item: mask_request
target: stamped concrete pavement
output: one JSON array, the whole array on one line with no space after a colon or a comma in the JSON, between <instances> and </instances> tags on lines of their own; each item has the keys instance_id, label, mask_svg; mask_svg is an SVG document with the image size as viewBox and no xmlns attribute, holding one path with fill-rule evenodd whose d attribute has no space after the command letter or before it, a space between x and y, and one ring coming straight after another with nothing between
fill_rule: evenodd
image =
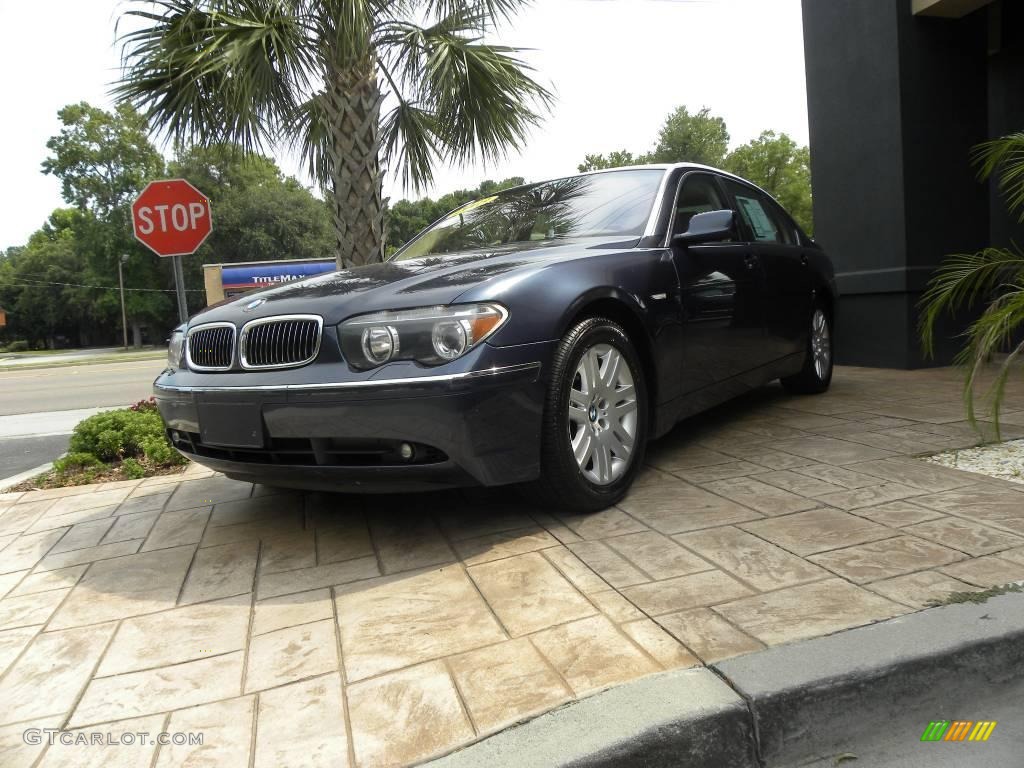
<instances>
[{"instance_id":1,"label":"stamped concrete pavement","mask_svg":"<svg viewBox=\"0 0 1024 768\"><path fill-rule=\"evenodd\" d=\"M296 493L235 482L193 465L184 475L0 496L0 765L391 766L421 762L575 699L649 674L700 665L913 612L946 595L1024 579L1024 486L919 462L913 455L975 444L980 438L963 419L958 373L947 370L904 372L841 368L829 395L794 399L773 386L683 425L651 448L646 469L620 506L590 516L533 507L505 491L369 497ZM115 744L25 743L29 727L109 735ZM203 744L121 742L120 733L203 733ZM1010 388L1004 433L1024 435L1024 386Z\"/></svg>"}]
</instances>

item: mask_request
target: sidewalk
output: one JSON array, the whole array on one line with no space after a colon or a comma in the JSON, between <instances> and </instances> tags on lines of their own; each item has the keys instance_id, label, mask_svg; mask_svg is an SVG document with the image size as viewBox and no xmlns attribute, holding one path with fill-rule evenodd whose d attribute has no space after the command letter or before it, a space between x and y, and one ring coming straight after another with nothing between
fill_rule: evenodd
<instances>
[{"instance_id":1,"label":"sidewalk","mask_svg":"<svg viewBox=\"0 0 1024 768\"><path fill-rule=\"evenodd\" d=\"M57 350L47 354L33 353L0 353L0 370L15 370L27 368L37 368L106 362L129 361L149 359L159 359L167 351L162 347L131 348L127 350L121 347L111 347L61 351Z\"/></svg>"},{"instance_id":2,"label":"sidewalk","mask_svg":"<svg viewBox=\"0 0 1024 768\"><path fill-rule=\"evenodd\" d=\"M38 437L70 434L79 422L95 414L113 408L107 407L100 407L0 416L0 440L28 437Z\"/></svg>"},{"instance_id":3,"label":"sidewalk","mask_svg":"<svg viewBox=\"0 0 1024 768\"><path fill-rule=\"evenodd\" d=\"M382 766L414 764L450 752L531 717L624 683L682 669L709 674L706 665L915 613L932 601L1024 578L1024 486L917 461L913 455L977 442L963 418L958 372L946 370L904 372L840 368L830 394L794 399L773 386L683 425L653 447L638 485L618 507L584 517L531 507L507 491L375 497L294 493L234 482L192 466L188 475L0 496L0 765L53 764L84 759L83 753L21 742L28 724L91 731L204 731L205 747L113 747L87 756L105 764L183 765L190 757L211 764ZM1024 435L1024 381L1008 389L1005 437Z\"/></svg>"}]
</instances>

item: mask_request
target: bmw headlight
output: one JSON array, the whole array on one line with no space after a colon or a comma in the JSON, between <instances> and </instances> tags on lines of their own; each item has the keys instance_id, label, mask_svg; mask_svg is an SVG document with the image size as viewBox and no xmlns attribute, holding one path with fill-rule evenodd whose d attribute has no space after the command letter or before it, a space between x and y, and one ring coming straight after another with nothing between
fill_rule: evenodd
<instances>
[{"instance_id":1,"label":"bmw headlight","mask_svg":"<svg viewBox=\"0 0 1024 768\"><path fill-rule=\"evenodd\" d=\"M461 357L497 330L508 318L508 311L499 304L487 303L431 307L408 310L379 312L355 317L341 324L337 330L344 357L354 369L366 370L397 360L412 360L427 366L443 364Z\"/></svg>"},{"instance_id":2,"label":"bmw headlight","mask_svg":"<svg viewBox=\"0 0 1024 768\"><path fill-rule=\"evenodd\" d=\"M182 362L185 343L185 326L182 325L172 331L169 341L167 360L170 367L174 369L178 369L182 367Z\"/></svg>"}]
</instances>

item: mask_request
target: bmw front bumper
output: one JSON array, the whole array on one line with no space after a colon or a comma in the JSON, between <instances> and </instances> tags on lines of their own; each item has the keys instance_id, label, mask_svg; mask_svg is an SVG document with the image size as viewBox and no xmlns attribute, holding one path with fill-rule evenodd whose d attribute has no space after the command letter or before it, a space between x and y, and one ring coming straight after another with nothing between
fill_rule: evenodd
<instances>
[{"instance_id":1,"label":"bmw front bumper","mask_svg":"<svg viewBox=\"0 0 1024 768\"><path fill-rule=\"evenodd\" d=\"M293 371L276 382L270 374L221 376L183 371L165 372L154 383L155 398L173 445L190 459L236 479L283 487L361 492L395 492L477 485L498 485L530 481L539 475L540 428L545 389L541 378L542 362L522 359L548 349L487 350L472 369L433 375L406 375L343 381L301 381Z\"/></svg>"}]
</instances>

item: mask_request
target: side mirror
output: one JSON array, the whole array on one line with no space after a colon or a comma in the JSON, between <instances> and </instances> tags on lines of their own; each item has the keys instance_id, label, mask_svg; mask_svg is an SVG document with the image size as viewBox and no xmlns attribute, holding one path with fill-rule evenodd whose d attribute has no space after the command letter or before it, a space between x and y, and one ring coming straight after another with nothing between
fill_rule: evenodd
<instances>
[{"instance_id":1,"label":"side mirror","mask_svg":"<svg viewBox=\"0 0 1024 768\"><path fill-rule=\"evenodd\" d=\"M731 210L718 210L695 214L691 219L686 232L673 236L672 243L683 246L722 241L732 238L735 234L735 213Z\"/></svg>"}]
</instances>

